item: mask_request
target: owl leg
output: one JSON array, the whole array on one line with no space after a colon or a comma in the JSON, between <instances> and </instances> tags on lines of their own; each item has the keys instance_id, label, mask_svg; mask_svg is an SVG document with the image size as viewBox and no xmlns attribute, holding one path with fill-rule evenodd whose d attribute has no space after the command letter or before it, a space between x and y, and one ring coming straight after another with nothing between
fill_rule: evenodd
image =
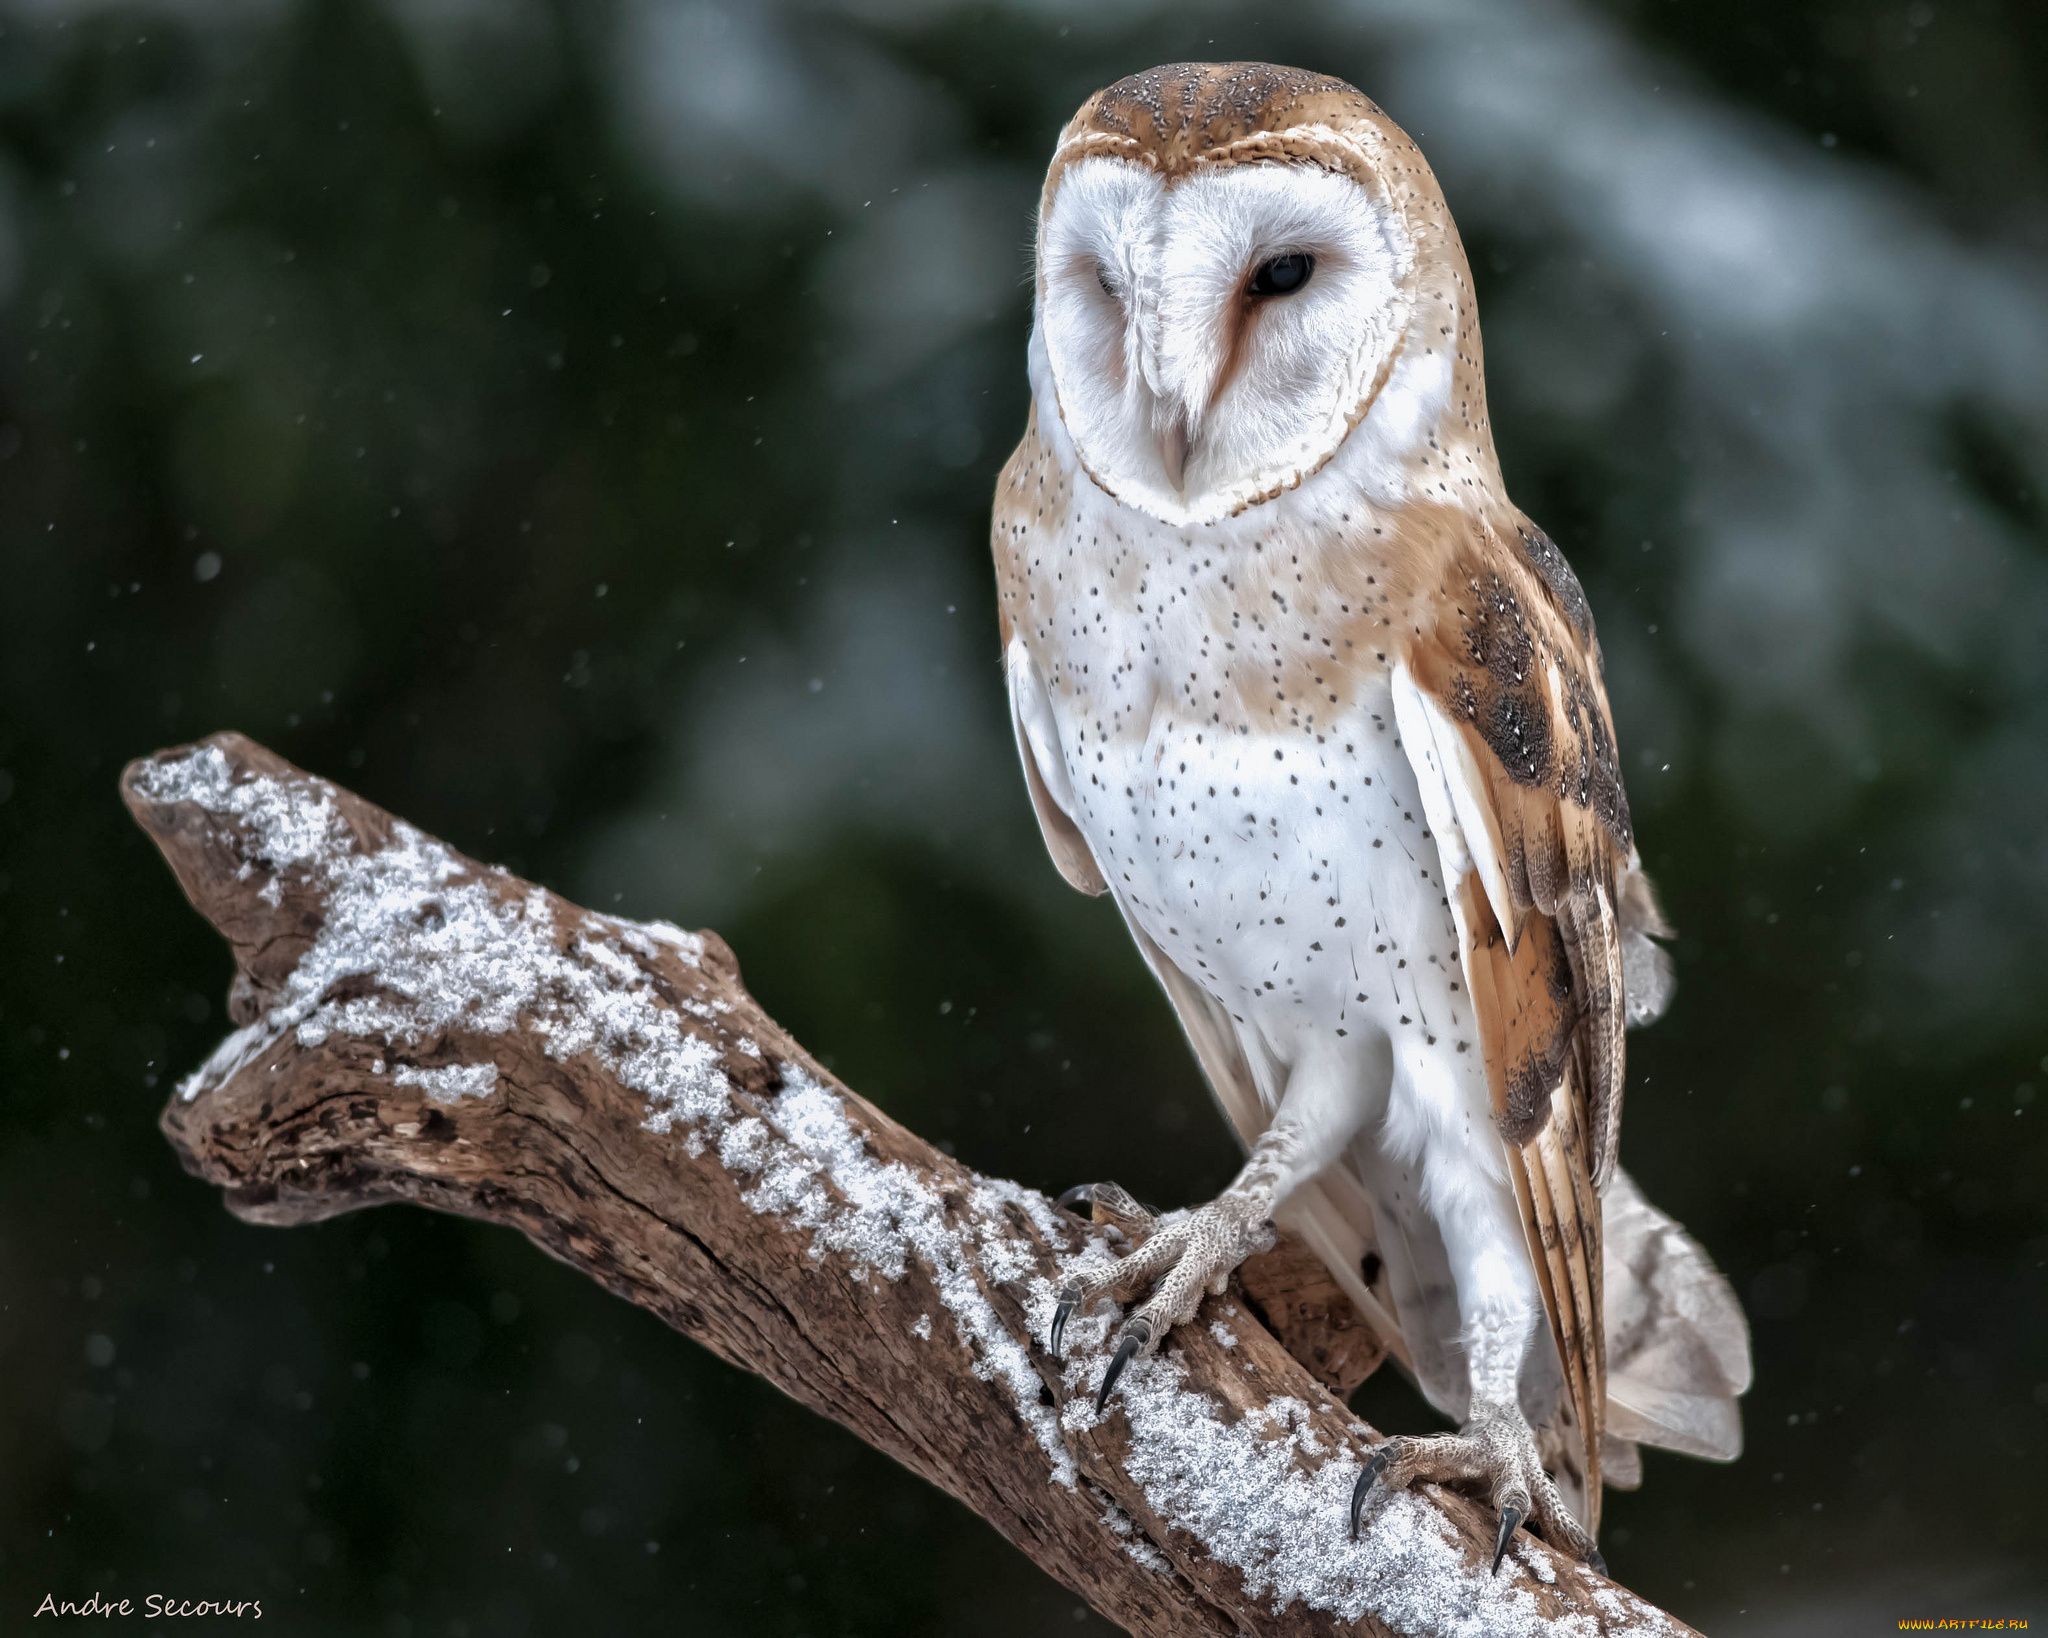
<instances>
[{"instance_id":1,"label":"owl leg","mask_svg":"<svg viewBox=\"0 0 2048 1638\"><path fill-rule=\"evenodd\" d=\"M1458 1286L1463 1325L1460 1339L1468 1371L1469 1411L1461 1430L1452 1434L1391 1438L1372 1453L1353 1490L1350 1512L1351 1534L1356 1540L1361 1513L1376 1483L1399 1490L1420 1480L1481 1487L1499 1515L1493 1566L1496 1572L1515 1528L1526 1522L1539 1526L1550 1544L1600 1568L1593 1539L1568 1507L1542 1461L1534 1432L1519 1400L1523 1369L1538 1341L1542 1310L1527 1254L1509 1238L1516 1230L1478 1194L1468 1194L1461 1202L1447 1203L1438 1216Z\"/></svg>"},{"instance_id":2,"label":"owl leg","mask_svg":"<svg viewBox=\"0 0 2048 1638\"><path fill-rule=\"evenodd\" d=\"M1131 1294L1151 1282L1152 1293L1122 1324L1096 1400L1098 1414L1132 1358L1157 1351L1170 1329L1192 1318L1205 1292L1220 1294L1239 1263L1277 1243L1272 1214L1292 1190L1332 1161L1354 1133L1363 1115L1347 1065L1298 1064L1275 1118L1230 1186L1212 1202L1159 1223L1133 1252L1104 1268L1073 1281L1061 1291L1052 1326L1050 1351L1057 1361L1064 1324L1072 1314L1104 1296ZM1090 1197L1101 1206L1100 1192Z\"/></svg>"},{"instance_id":3,"label":"owl leg","mask_svg":"<svg viewBox=\"0 0 2048 1638\"><path fill-rule=\"evenodd\" d=\"M1376 1482L1393 1491L1419 1481L1484 1486L1499 1516L1493 1567L1496 1572L1516 1526L1526 1521L1539 1524L1548 1542L1603 1571L1605 1567L1589 1535L1571 1513L1539 1458L1533 1431L1517 1404L1476 1401L1464 1426L1455 1434L1390 1438L1372 1454L1355 1485L1350 1508L1351 1536L1356 1541L1361 1514Z\"/></svg>"}]
</instances>

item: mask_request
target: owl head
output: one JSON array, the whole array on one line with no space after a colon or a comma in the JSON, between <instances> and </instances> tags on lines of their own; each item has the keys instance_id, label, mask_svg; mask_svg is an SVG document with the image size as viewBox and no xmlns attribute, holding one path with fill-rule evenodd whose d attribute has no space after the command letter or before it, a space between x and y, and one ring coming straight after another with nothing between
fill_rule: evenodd
<instances>
[{"instance_id":1,"label":"owl head","mask_svg":"<svg viewBox=\"0 0 2048 1638\"><path fill-rule=\"evenodd\" d=\"M1484 436L1484 398L1468 269L1439 187L1415 145L1368 99L1342 81L1267 64L1172 64L1124 79L1088 100L1064 131L1040 197L1033 363L1044 417L1047 395L1084 470L1108 494L1170 525L1213 523L1274 498L1314 476L1362 428L1394 463L1431 438L1447 411Z\"/></svg>"}]
</instances>

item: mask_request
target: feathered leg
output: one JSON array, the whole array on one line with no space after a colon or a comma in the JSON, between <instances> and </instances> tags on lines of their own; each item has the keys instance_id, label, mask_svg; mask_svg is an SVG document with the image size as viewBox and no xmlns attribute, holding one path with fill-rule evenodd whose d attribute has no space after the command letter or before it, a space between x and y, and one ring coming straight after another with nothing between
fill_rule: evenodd
<instances>
[{"instance_id":1,"label":"feathered leg","mask_svg":"<svg viewBox=\"0 0 2048 1638\"><path fill-rule=\"evenodd\" d=\"M1128 1294L1151 1282L1151 1295L1124 1320L1096 1399L1099 1413L1131 1358L1156 1351L1171 1328L1192 1318L1205 1292L1220 1293L1239 1263L1277 1242L1271 1218L1288 1195L1334 1160L1356 1134L1368 1106L1360 1095L1355 1062L1332 1055L1296 1064L1278 1111L1232 1184L1212 1202L1161 1222L1136 1250L1107 1267L1075 1280L1061 1291L1050 1338L1054 1357L1068 1317L1103 1296Z\"/></svg>"},{"instance_id":2,"label":"feathered leg","mask_svg":"<svg viewBox=\"0 0 2048 1638\"><path fill-rule=\"evenodd\" d=\"M1538 1340L1543 1311L1526 1255L1517 1242L1520 1232L1505 1203L1474 1191L1438 1212L1459 1291L1470 1398L1465 1422L1457 1433L1390 1438L1372 1454L1354 1487L1349 1518L1355 1539L1363 1511L1376 1484L1395 1490L1420 1481L1481 1486L1499 1515L1494 1564L1496 1571L1515 1528L1526 1521L1539 1526L1549 1543L1599 1567L1593 1538L1568 1507L1542 1461L1535 1434L1519 1400L1523 1368Z\"/></svg>"}]
</instances>

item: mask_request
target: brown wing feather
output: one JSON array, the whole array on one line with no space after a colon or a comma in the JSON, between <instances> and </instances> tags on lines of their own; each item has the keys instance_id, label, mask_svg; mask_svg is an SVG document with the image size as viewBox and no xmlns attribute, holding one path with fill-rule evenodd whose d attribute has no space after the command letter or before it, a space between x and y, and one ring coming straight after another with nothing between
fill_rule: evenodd
<instances>
[{"instance_id":1,"label":"brown wing feather","mask_svg":"<svg viewBox=\"0 0 2048 1638\"><path fill-rule=\"evenodd\" d=\"M1499 1127L1507 1142L1518 1200L1585 1454L1590 1527L1597 1528L1606 1389L1600 1192L1614 1168L1625 1061L1626 1009L1617 903L1631 836L1592 622L1575 579L1549 538L1519 520L1512 538L1475 526L1435 532L1437 583L1416 588L1435 619L1416 623L1405 662L1466 753L1445 774L1479 784L1460 807L1486 834L1468 838L1475 855L1490 851L1505 890L1504 918L1475 868L1459 884L1459 909L1468 942L1466 965Z\"/></svg>"},{"instance_id":2,"label":"brown wing feather","mask_svg":"<svg viewBox=\"0 0 2048 1638\"><path fill-rule=\"evenodd\" d=\"M1589 1531L1598 1531L1600 1487L1600 1448L1605 1426L1605 1352L1602 1313L1601 1225L1599 1201L1591 1186L1577 1120L1578 1094L1570 1078L1554 1092L1552 1118L1530 1146L1539 1161L1564 1266L1570 1307L1565 1327L1567 1368L1576 1379L1572 1396L1580 1427L1589 1429L1586 1458Z\"/></svg>"},{"instance_id":3,"label":"brown wing feather","mask_svg":"<svg viewBox=\"0 0 2048 1638\"><path fill-rule=\"evenodd\" d=\"M1511 945L1473 871L1459 883L1461 920L1469 941L1465 964L1498 1124L1507 1140L1511 1175L1578 1429L1594 1430L1583 1456L1592 1529L1598 1530L1599 1438L1605 1422L1604 1325L1594 1321L1602 1312L1600 1211L1580 1135L1578 1110L1584 1102L1573 976L1557 923L1537 912L1528 916L1520 942Z\"/></svg>"}]
</instances>

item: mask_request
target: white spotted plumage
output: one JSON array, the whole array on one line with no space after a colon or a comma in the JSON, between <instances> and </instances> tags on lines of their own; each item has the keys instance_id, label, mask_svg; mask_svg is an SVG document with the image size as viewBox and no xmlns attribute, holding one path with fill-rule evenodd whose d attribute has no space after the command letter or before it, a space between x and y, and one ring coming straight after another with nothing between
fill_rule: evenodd
<instances>
[{"instance_id":1,"label":"white spotted plumage","mask_svg":"<svg viewBox=\"0 0 2048 1638\"><path fill-rule=\"evenodd\" d=\"M1669 1253L1658 1282L1616 1282L1632 1309L1602 1322L1600 1212L1619 1103L1622 952L1666 994L1654 901L1634 864L1589 615L1555 548L1506 504L1492 447L1468 274L1441 196L1413 144L1349 86L1263 65L1181 65L1132 78L1090 100L1064 133L1041 203L1031 425L1000 482L994 533L1011 699L1028 785L1055 861L1075 887L1113 894L1251 1155L1223 1197L1164 1229L1122 1268L1077 1286L1073 1301L1157 1281L1124 1329L1128 1347L1155 1346L1277 1221L1303 1235L1461 1434L1403 1443L1388 1476L1487 1480L1506 1522L1529 1515L1563 1543L1590 1553L1604 1431L1733 1455L1733 1398L1748 1380L1739 1311L1696 1246L1646 1206L1627 1220ZM1697 1403L1667 1428L1674 1369ZM1634 1324L1612 1372L1604 1340Z\"/></svg>"}]
</instances>

